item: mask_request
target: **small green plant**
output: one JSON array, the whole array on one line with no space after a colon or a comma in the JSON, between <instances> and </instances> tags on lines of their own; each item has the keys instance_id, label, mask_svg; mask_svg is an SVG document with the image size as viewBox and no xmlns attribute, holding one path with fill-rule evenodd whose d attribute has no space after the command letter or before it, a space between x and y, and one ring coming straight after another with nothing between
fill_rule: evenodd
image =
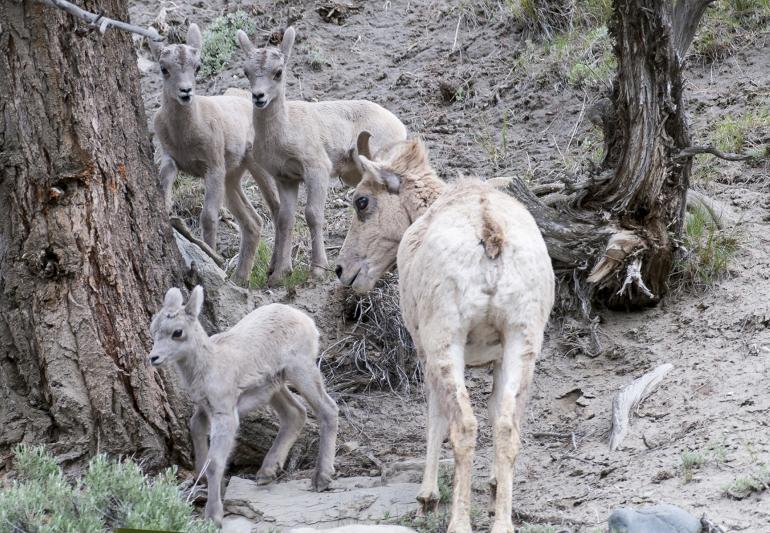
<instances>
[{"instance_id":1,"label":"small green plant","mask_svg":"<svg viewBox=\"0 0 770 533\"><path fill-rule=\"evenodd\" d=\"M312 70L316 71L320 71L329 63L324 52L322 49L316 46L312 46L307 48L306 49L306 53L305 60L308 65Z\"/></svg>"},{"instance_id":2,"label":"small green plant","mask_svg":"<svg viewBox=\"0 0 770 533\"><path fill-rule=\"evenodd\" d=\"M193 507L183 498L176 481L176 471L172 467L153 479L144 475L137 464L130 460L113 461L100 454L91 460L86 475L72 483L67 480L58 464L43 447L30 447L21 445L14 450L18 479L5 486L0 493L0 523L14 531L59 532L106 532L118 527L179 531L194 533L214 533L219 530L210 522L193 517Z\"/></svg>"},{"instance_id":3,"label":"small green plant","mask_svg":"<svg viewBox=\"0 0 770 533\"><path fill-rule=\"evenodd\" d=\"M452 486L453 472L451 468L445 465L442 465L439 470L438 484L439 490L439 503L444 504L451 502L452 496Z\"/></svg>"},{"instance_id":4,"label":"small green plant","mask_svg":"<svg viewBox=\"0 0 770 533\"><path fill-rule=\"evenodd\" d=\"M770 127L770 109L750 111L738 116L727 116L716 123L712 135L712 140L718 149L725 152L741 152L748 149L756 149L762 140L766 138L767 131Z\"/></svg>"},{"instance_id":5,"label":"small green plant","mask_svg":"<svg viewBox=\"0 0 770 533\"><path fill-rule=\"evenodd\" d=\"M250 288L255 289L264 288L267 284L269 267L272 251L264 240L260 240L256 254L254 266L251 273L249 284Z\"/></svg>"},{"instance_id":6,"label":"small green plant","mask_svg":"<svg viewBox=\"0 0 770 533\"><path fill-rule=\"evenodd\" d=\"M755 471L747 475L736 478L732 483L727 486L723 487L723 492L728 496L735 499L743 499L755 492L761 492L770 489L770 469L765 465L760 465Z\"/></svg>"},{"instance_id":7,"label":"small green plant","mask_svg":"<svg viewBox=\"0 0 770 533\"><path fill-rule=\"evenodd\" d=\"M734 230L720 229L712 214L704 206L697 205L687 214L683 238L684 257L679 261L675 271L686 284L701 288L706 288L711 286L726 275L731 261L739 247L739 240Z\"/></svg>"},{"instance_id":8,"label":"small green plant","mask_svg":"<svg viewBox=\"0 0 770 533\"><path fill-rule=\"evenodd\" d=\"M692 481L694 470L699 468L706 463L706 457L703 453L696 451L686 451L681 454L681 470L686 484Z\"/></svg>"},{"instance_id":9,"label":"small green plant","mask_svg":"<svg viewBox=\"0 0 770 533\"><path fill-rule=\"evenodd\" d=\"M204 77L209 77L223 70L228 64L237 47L236 38L237 30L242 30L251 35L257 27L245 11L237 11L216 18L203 34L202 43L201 59L202 63L200 75Z\"/></svg>"},{"instance_id":10,"label":"small green plant","mask_svg":"<svg viewBox=\"0 0 770 533\"><path fill-rule=\"evenodd\" d=\"M499 132L499 140L495 138L494 134L490 127L486 125L476 133L473 134L474 139L486 153L494 168L498 170L505 167L509 157L508 143L509 117L506 111L503 116L503 120Z\"/></svg>"}]
</instances>

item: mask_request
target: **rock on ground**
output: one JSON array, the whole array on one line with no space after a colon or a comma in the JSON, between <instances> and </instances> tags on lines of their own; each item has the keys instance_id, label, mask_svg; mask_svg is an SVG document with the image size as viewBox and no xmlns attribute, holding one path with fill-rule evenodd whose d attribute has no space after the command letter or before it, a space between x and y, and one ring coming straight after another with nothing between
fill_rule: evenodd
<instances>
[{"instance_id":1,"label":"rock on ground","mask_svg":"<svg viewBox=\"0 0 770 533\"><path fill-rule=\"evenodd\" d=\"M252 481L232 476L226 491L224 501L225 511L254 521L254 526L268 525L279 530L300 527L330 528L361 522L376 522L385 519L393 519L416 510L418 506L415 498L420 486L416 483L398 482L383 485L380 478L358 477L335 479L330 490L319 493L310 490L309 480L298 480L261 486ZM391 526L371 530L381 533L400 533L412 530ZM245 529L235 529L235 518L229 517L234 529L225 528L228 532L239 533ZM362 526L353 526L356 532L369 532ZM348 532L352 529L341 529L340 532Z\"/></svg>"},{"instance_id":2,"label":"rock on ground","mask_svg":"<svg viewBox=\"0 0 770 533\"><path fill-rule=\"evenodd\" d=\"M611 532L636 533L699 533L701 529L701 521L677 506L666 504L661 504L638 509L624 508L617 508L610 516L608 524Z\"/></svg>"},{"instance_id":3,"label":"rock on ground","mask_svg":"<svg viewBox=\"0 0 770 533\"><path fill-rule=\"evenodd\" d=\"M383 525L360 525L356 524L337 528L326 529L302 528L291 529L288 533L314 533L318 532L329 533L417 533L413 529L401 526Z\"/></svg>"}]
</instances>

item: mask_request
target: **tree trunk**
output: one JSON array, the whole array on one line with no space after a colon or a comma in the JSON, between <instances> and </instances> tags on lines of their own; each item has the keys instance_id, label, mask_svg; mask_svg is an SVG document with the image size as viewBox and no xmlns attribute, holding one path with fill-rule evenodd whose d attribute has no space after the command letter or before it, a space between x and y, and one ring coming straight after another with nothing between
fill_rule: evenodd
<instances>
[{"instance_id":1,"label":"tree trunk","mask_svg":"<svg viewBox=\"0 0 770 533\"><path fill-rule=\"evenodd\" d=\"M0 155L0 283L0 449L7 451L14 443L49 443L62 460L78 461L98 451L137 456L151 469L190 455L183 403L172 382L145 363L150 344L148 322L182 266L159 191L139 88L139 74L130 34L112 29L102 36L66 13L30 0L5 0L0 6L0 137L2 144ZM90 0L82 7L127 21L126 0Z\"/></svg>"},{"instance_id":2,"label":"tree trunk","mask_svg":"<svg viewBox=\"0 0 770 533\"><path fill-rule=\"evenodd\" d=\"M578 307L588 314L589 299L597 300L612 308L626 309L654 305L665 295L679 236L683 225L691 167L691 157L679 158L680 153L691 144L684 103L682 69L685 56L705 9L713 0L615 0L610 30L615 40L618 70L610 100L601 102L596 111L605 135L605 157L600 174L580 183L564 180L562 209L554 209L529 192L520 180L513 179L508 188L509 192L524 202L536 218L548 245L556 269L573 288L571 295L579 300Z\"/></svg>"}]
</instances>

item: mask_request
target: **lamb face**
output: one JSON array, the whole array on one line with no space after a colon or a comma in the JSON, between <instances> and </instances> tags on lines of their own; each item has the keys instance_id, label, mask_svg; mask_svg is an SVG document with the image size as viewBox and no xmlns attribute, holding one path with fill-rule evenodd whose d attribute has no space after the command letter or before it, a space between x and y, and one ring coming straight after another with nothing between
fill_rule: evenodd
<instances>
[{"instance_id":1,"label":"lamb face","mask_svg":"<svg viewBox=\"0 0 770 533\"><path fill-rule=\"evenodd\" d=\"M254 46L245 32L239 29L238 36L240 45L247 54L247 59L244 63L244 74L248 78L251 89L253 103L256 108L261 109L267 108L271 103L281 95L285 77L285 71L293 45L295 33L293 28L288 28L285 33L280 48L262 48L258 49Z\"/></svg>"},{"instance_id":2,"label":"lamb face","mask_svg":"<svg viewBox=\"0 0 770 533\"><path fill-rule=\"evenodd\" d=\"M197 339L200 329L198 318L203 301L203 292L201 287L197 286L193 291L187 304L183 305L181 292L176 288L169 289L165 297L163 307L153 319L150 330L154 343L148 358L152 366L160 366L167 363L177 362L189 357L193 357L200 344Z\"/></svg>"},{"instance_id":3,"label":"lamb face","mask_svg":"<svg viewBox=\"0 0 770 533\"><path fill-rule=\"evenodd\" d=\"M379 278L396 263L398 248L401 240L410 223L409 216L399 197L400 177L385 165L368 160L364 155L358 155L363 176L354 193L352 203L356 212L338 258L336 272L341 282L362 294L372 289Z\"/></svg>"},{"instance_id":4,"label":"lamb face","mask_svg":"<svg viewBox=\"0 0 770 533\"><path fill-rule=\"evenodd\" d=\"M167 96L175 99L182 105L189 105L194 95L195 85L195 77L201 66L200 52L201 44L201 35L197 24L191 24L188 30L187 39L187 44L180 44L170 45L162 48L151 46L158 60L164 83L163 89Z\"/></svg>"}]
</instances>

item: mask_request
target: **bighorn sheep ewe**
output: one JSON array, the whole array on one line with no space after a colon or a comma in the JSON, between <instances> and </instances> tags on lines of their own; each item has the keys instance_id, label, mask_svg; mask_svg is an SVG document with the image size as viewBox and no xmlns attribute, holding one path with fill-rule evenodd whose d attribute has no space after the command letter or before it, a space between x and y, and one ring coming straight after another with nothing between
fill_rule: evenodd
<instances>
[{"instance_id":1,"label":"bighorn sheep ewe","mask_svg":"<svg viewBox=\"0 0 770 533\"><path fill-rule=\"evenodd\" d=\"M162 149L160 172L162 189L167 208L171 209L171 191L178 169L204 179L205 189L204 203L200 218L204 241L215 251L219 212L224 198L240 227L241 235L238 265L232 279L236 284L245 285L249 279L260 237L262 221L243 192L240 181L247 168L257 183L274 218L279 210L277 192L272 179L255 162L252 155L254 128L251 110L252 106L247 98L236 96L199 96L194 94L195 76L200 67L201 32L196 24L189 24L186 43L162 47L150 41L152 50L159 63L163 79L162 105L154 117L154 128Z\"/></svg>"},{"instance_id":2,"label":"bighorn sheep ewe","mask_svg":"<svg viewBox=\"0 0 770 533\"><path fill-rule=\"evenodd\" d=\"M422 142L413 139L381 150L376 161L371 161L365 142L358 146L364 174L353 195L355 215L338 259L337 274L342 282L360 292L369 291L384 272L397 262L401 310L419 355L425 364L428 405L427 461L419 499L425 508L434 507L439 497L437 479L441 444L448 428L456 462L449 532L470 532L470 503L471 471L477 426L464 381L465 366L493 365L494 385L489 403L490 421L493 425L495 457L491 484L495 493L493 533L514 533L511 510L513 468L520 444L520 425L528 391L554 297L554 275L545 243L531 215L515 199L479 181L463 180L451 187L438 178L430 166Z\"/></svg>"},{"instance_id":3,"label":"bighorn sheep ewe","mask_svg":"<svg viewBox=\"0 0 770 533\"><path fill-rule=\"evenodd\" d=\"M281 204L276 227L276 242L271 261L269 284L274 284L291 270L291 249L294 220L299 183L304 182L307 194L306 219L311 232L312 244L312 273L316 278L328 267L324 243L324 208L330 176L339 175L345 182L361 173L345 164L346 156L361 130L372 132L374 142L379 146L406 139L406 128L393 114L377 104L367 101L332 101L320 102L286 101L285 80L296 31L290 27L285 32L280 47L256 48L244 31L238 31L238 39L247 56L243 69L251 87L256 135L253 148L256 161L276 179Z\"/></svg>"},{"instance_id":4,"label":"bighorn sheep ewe","mask_svg":"<svg viewBox=\"0 0 770 533\"><path fill-rule=\"evenodd\" d=\"M268 403L279 416L280 429L257 474L257 482L268 483L277 476L305 423L306 410L286 386L290 383L310 405L319 420L320 436L317 465L311 483L313 489L320 491L329 487L333 473L338 421L337 405L326 393L322 376L316 364L319 334L312 319L294 308L280 304L270 304L252 311L228 331L209 337L197 319L203 303L203 288L197 285L184 306L181 291L174 287L166 293L162 309L153 319L150 331L155 343L148 359L154 367L174 362L195 405L195 411L190 421L196 471L199 475L207 461L206 475L209 489L205 515L220 526L223 514L221 495L222 479L228 457L234 444L240 416Z\"/></svg>"}]
</instances>

